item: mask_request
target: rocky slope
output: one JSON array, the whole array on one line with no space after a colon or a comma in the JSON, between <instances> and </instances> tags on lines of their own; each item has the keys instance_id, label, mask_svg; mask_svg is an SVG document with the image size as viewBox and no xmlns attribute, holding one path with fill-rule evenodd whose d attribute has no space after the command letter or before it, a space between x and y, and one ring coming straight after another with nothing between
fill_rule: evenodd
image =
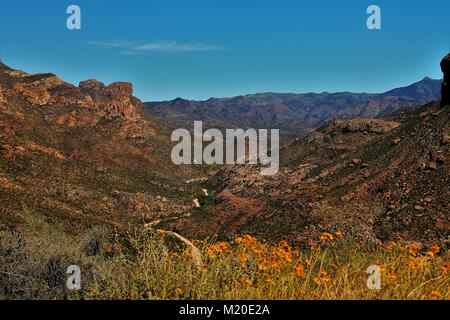
<instances>
[{"instance_id":1,"label":"rocky slope","mask_svg":"<svg viewBox=\"0 0 450 320\"><path fill-rule=\"evenodd\" d=\"M192 128L192 120L204 120L206 127L225 128L279 128L282 138L291 138L300 137L321 126L328 121L337 118L345 119L366 117L371 118L382 117L404 106L418 106L440 98L440 91L441 81L424 78L424 79L407 87L394 89L381 94L352 93L348 92L336 93L281 94L275 93L256 94L223 99L217 99L213 98L206 101L190 101L179 98L172 101L145 103L150 112L175 127Z\"/></svg>"},{"instance_id":2,"label":"rocky slope","mask_svg":"<svg viewBox=\"0 0 450 320\"><path fill-rule=\"evenodd\" d=\"M277 175L268 177L260 176L258 167L238 166L225 168L208 180L210 188L218 192L210 201L211 205L204 207L191 217L173 223L171 227L185 235L217 236L221 238L231 238L238 234L251 233L269 240L286 239L295 244L301 245L319 240L323 231L341 231L350 236L372 241L398 239L428 243L448 240L450 227L449 213L450 205L450 108L441 108L436 101L417 109L402 109L383 119L361 119L332 121L306 137L290 144L281 150L281 168Z\"/></svg>"},{"instance_id":3,"label":"rocky slope","mask_svg":"<svg viewBox=\"0 0 450 320\"><path fill-rule=\"evenodd\" d=\"M170 158L170 130L156 118L146 112L141 101L132 95L131 83L117 82L107 86L96 80L81 81L79 87L66 83L52 74L30 74L12 69L1 63L0 68L0 203L0 228L11 226L21 222L22 206L27 206L51 219L62 220L69 225L77 226L107 221L121 226L130 222L151 220L167 215L182 212L191 206L191 190L196 189L184 182L192 176L191 168L181 169L172 165Z\"/></svg>"}]
</instances>

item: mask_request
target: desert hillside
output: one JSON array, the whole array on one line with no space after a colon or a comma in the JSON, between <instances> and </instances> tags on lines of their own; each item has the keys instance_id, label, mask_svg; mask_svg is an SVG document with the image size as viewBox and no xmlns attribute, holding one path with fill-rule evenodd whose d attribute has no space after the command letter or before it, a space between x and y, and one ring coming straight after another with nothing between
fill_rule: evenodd
<instances>
[{"instance_id":1,"label":"desert hillside","mask_svg":"<svg viewBox=\"0 0 450 320\"><path fill-rule=\"evenodd\" d=\"M402 109L383 119L359 119L331 121L313 133L284 147L281 151L282 166L279 173L271 177L260 176L258 168L249 166L234 166L223 169L208 181L210 188L217 192L205 207L192 217L178 221L171 227L190 236L216 236L227 239L243 233L255 234L265 239L279 240L285 239L292 243L301 244L318 241L323 231L342 231L353 237L374 241L380 239L384 241L400 239L425 243L447 241L449 232L450 174L450 109L433 102L417 109Z\"/></svg>"},{"instance_id":2,"label":"desert hillside","mask_svg":"<svg viewBox=\"0 0 450 320\"><path fill-rule=\"evenodd\" d=\"M146 111L141 101L132 95L131 83L117 82L107 86L96 80L81 81L79 87L66 83L53 74L28 74L0 64L0 199L1 203L0 226L4 228L20 223L24 205L53 220L59 220L69 225L88 225L105 222L122 225L137 221L150 221L159 217L185 211L191 204L192 185L186 183L193 175L193 168L177 169L170 160L171 145L169 128Z\"/></svg>"}]
</instances>

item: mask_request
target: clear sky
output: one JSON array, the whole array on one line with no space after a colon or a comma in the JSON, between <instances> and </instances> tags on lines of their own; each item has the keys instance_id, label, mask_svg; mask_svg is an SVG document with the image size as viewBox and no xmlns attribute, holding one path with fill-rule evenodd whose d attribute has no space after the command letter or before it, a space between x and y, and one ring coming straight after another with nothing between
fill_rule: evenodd
<instances>
[{"instance_id":1,"label":"clear sky","mask_svg":"<svg viewBox=\"0 0 450 320\"><path fill-rule=\"evenodd\" d=\"M11 67L31 72L54 72L64 80L75 84L84 79L95 78L106 83L117 81L129 81L134 84L135 94L144 101L152 101L177 98L202 99L260 92L318 92L329 91L380 92L417 81L426 76L441 78L439 59L450 50L450 0L363 0L130 0L126 1L86 0L0 0L0 57ZM371 3L381 6L382 30L368 30L366 26L366 9ZM81 7L81 30L70 31L66 27L66 9L71 3Z\"/></svg>"}]
</instances>

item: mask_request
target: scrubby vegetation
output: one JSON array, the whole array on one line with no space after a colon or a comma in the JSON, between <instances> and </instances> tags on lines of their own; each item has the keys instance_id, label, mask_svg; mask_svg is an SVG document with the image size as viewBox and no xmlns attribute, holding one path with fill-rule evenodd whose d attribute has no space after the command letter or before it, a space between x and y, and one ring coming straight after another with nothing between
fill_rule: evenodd
<instances>
[{"instance_id":1,"label":"scrubby vegetation","mask_svg":"<svg viewBox=\"0 0 450 320\"><path fill-rule=\"evenodd\" d=\"M321 243L307 248L294 249L285 241L272 244L259 241L248 235L240 236L229 242L193 241L202 254L201 266L197 266L192 259L191 249L169 238L165 232L136 230L120 234L115 231L97 227L79 236L74 236L36 217L26 209L26 224L16 231L5 231L0 234L0 298L5 299L242 299L449 299L450 279L449 271L450 267L448 250L437 245L425 248L416 244L355 242L340 232L322 234ZM70 292L66 287L66 268L73 264L78 265L82 273L82 290ZM381 273L381 290L369 290L366 284L368 276L366 270L369 265L379 265Z\"/></svg>"},{"instance_id":2,"label":"scrubby vegetation","mask_svg":"<svg viewBox=\"0 0 450 320\"><path fill-rule=\"evenodd\" d=\"M67 275L66 270L71 265L76 265L80 267L83 273L83 281L87 284L93 280L93 271L106 257L100 253L100 249L109 232L103 227L94 227L78 236L71 235L60 226L46 222L43 218L32 212L29 208L25 207L23 216L25 221L19 228L0 232L0 299L75 299L82 298L86 292L84 287L79 291L69 291L66 286Z\"/></svg>"}]
</instances>

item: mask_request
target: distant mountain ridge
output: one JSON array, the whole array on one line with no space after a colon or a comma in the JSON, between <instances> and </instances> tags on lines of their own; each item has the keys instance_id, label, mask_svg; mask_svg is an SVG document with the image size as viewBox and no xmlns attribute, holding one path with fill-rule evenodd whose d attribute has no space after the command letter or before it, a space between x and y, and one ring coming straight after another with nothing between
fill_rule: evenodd
<instances>
[{"instance_id":1,"label":"distant mountain ridge","mask_svg":"<svg viewBox=\"0 0 450 320\"><path fill-rule=\"evenodd\" d=\"M344 92L332 93L306 93L302 94L290 93L261 93L229 98L212 98L205 101L186 100L181 98L169 101L144 103L148 110L154 115L165 121L173 127L191 127L194 120L202 120L207 127L228 128L236 127L249 128L280 128L282 137L289 138L302 136L321 126L328 121L337 118L343 119L356 118L376 118L385 116L398 109L407 106L418 106L440 98L440 88L442 81L426 77L420 81L405 87L396 88L386 92L377 94Z\"/></svg>"}]
</instances>

